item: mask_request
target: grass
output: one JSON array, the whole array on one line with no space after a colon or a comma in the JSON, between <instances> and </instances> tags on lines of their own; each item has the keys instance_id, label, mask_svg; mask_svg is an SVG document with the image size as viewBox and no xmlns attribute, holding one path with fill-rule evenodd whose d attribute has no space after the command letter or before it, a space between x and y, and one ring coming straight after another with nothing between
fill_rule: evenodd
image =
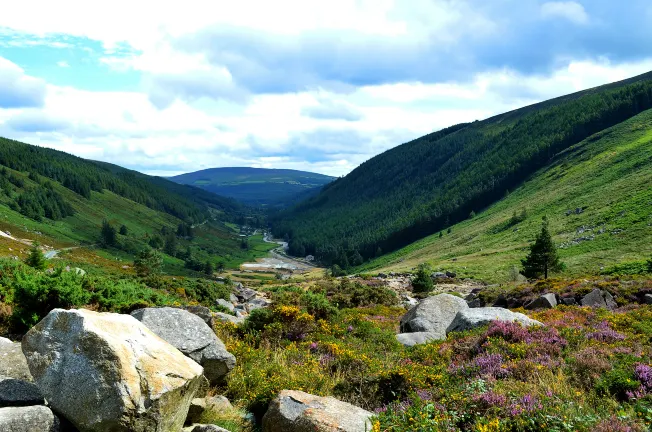
<instances>
[{"instance_id":1,"label":"grass","mask_svg":"<svg viewBox=\"0 0 652 432\"><path fill-rule=\"evenodd\" d=\"M443 232L443 236L432 235L399 250L376 259L356 270L360 272L399 271L411 270L421 262L428 262L435 268L455 271L461 275L496 282L505 281L512 266L519 265L540 226L542 216L547 216L553 234L568 275L597 274L604 268L628 261L639 261L652 256L652 128L652 111L647 111L621 124L602 132L567 150L548 168L537 173L519 188L494 205L480 212L473 218L451 227L451 233ZM514 211L518 213L523 209L527 210L527 219L510 227L509 221ZM584 207L583 213L566 215L567 211ZM593 236L592 240L581 239Z\"/></svg>"}]
</instances>

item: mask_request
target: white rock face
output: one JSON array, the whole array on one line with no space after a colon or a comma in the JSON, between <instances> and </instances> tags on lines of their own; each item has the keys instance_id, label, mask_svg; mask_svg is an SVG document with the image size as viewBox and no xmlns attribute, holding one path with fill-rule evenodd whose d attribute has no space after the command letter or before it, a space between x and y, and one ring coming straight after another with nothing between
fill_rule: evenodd
<instances>
[{"instance_id":1,"label":"white rock face","mask_svg":"<svg viewBox=\"0 0 652 432\"><path fill-rule=\"evenodd\" d=\"M61 414L82 432L176 432L181 430L190 404L202 380L202 368L131 316L111 313L99 313L86 310L69 310L55 309L25 335L22 345L31 373L37 385L54 411Z\"/></svg>"},{"instance_id":2,"label":"white rock face","mask_svg":"<svg viewBox=\"0 0 652 432\"><path fill-rule=\"evenodd\" d=\"M531 326L535 325L544 326L541 322L532 319L521 313L513 312L507 309L496 307L486 307L482 308L474 308L462 310L458 313L448 329L448 332L459 331L465 331L486 325L493 321L498 321L517 322L525 326Z\"/></svg>"},{"instance_id":3,"label":"white rock face","mask_svg":"<svg viewBox=\"0 0 652 432\"><path fill-rule=\"evenodd\" d=\"M319 397L301 391L283 390L272 402L263 419L263 432L362 432L371 430L370 418L372 413L356 406L340 401L332 397Z\"/></svg>"}]
</instances>

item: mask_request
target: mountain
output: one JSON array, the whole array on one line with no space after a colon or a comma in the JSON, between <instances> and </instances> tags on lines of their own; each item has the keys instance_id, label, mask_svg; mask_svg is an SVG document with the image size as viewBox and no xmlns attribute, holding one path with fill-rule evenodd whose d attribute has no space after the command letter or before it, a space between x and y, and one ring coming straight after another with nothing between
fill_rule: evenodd
<instances>
[{"instance_id":1,"label":"mountain","mask_svg":"<svg viewBox=\"0 0 652 432\"><path fill-rule=\"evenodd\" d=\"M540 229L542 217L546 216L561 258L567 267L564 273L576 276L603 272L652 257L652 150L652 110L648 110L627 121L590 137L560 153L550 165L540 170L506 197L475 216L451 227L451 232L443 231L442 235L434 234L368 263L358 271L406 271L423 262L431 263L434 269L454 271L461 277L473 277L488 281L501 282L509 279L510 269L520 264L536 234Z\"/></svg>"},{"instance_id":2,"label":"mountain","mask_svg":"<svg viewBox=\"0 0 652 432\"><path fill-rule=\"evenodd\" d=\"M551 165L568 148L601 131L618 124L652 107L652 72L631 79L558 98L516 110L481 121L457 125L425 136L392 149L367 161L346 176L329 184L317 195L281 213L272 221L275 235L289 237L291 253L298 255L313 254L325 264L358 265L372 258L398 249L468 218L471 213L483 210L517 188L537 171Z\"/></svg>"},{"instance_id":3,"label":"mountain","mask_svg":"<svg viewBox=\"0 0 652 432\"><path fill-rule=\"evenodd\" d=\"M194 261L224 262L228 267L252 259L252 252L242 248L241 238L226 223L233 222L258 225L263 223L259 213L230 198L222 197L192 186L181 185L159 177L153 177L115 165L87 160L58 151L0 138L0 232L0 255L21 255L26 253L26 248L20 245L34 239L51 248L64 250L69 248L77 258L107 266L116 266L115 260L132 260L133 256L148 245L161 249L168 242L165 264L172 273L183 273L187 253L191 251ZM105 219L118 231L124 224L126 235L118 235L116 243L91 259L78 246L99 244L101 226ZM194 239L186 234L192 230Z\"/></svg>"},{"instance_id":4,"label":"mountain","mask_svg":"<svg viewBox=\"0 0 652 432\"><path fill-rule=\"evenodd\" d=\"M334 177L315 173L285 169L268 169L241 167L233 167L231 168L213 168L171 177L170 180L182 184L191 185L222 196L234 198L246 204L252 205L275 206L285 206L307 198L318 193L323 186L333 181Z\"/></svg>"}]
</instances>

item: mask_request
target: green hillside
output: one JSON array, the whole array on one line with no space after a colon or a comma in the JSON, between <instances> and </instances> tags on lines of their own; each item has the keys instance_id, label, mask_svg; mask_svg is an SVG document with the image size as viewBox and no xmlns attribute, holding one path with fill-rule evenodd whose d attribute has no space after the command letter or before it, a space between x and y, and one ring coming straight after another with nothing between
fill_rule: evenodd
<instances>
[{"instance_id":1,"label":"green hillside","mask_svg":"<svg viewBox=\"0 0 652 432\"><path fill-rule=\"evenodd\" d=\"M540 226L542 216L547 216L563 262L567 265L566 274L581 275L613 271L629 262L642 261L652 256L652 109L629 120L595 135L568 149L556 158L554 163L538 172L524 184L499 202L472 218L453 226L450 233L435 234L373 261L362 267L363 271L393 271L410 269L422 262L431 263L435 269L456 271L462 276L469 276L491 281L505 281L512 266L519 265ZM524 209L527 217L519 222L519 217Z\"/></svg>"},{"instance_id":2,"label":"green hillside","mask_svg":"<svg viewBox=\"0 0 652 432\"><path fill-rule=\"evenodd\" d=\"M113 165L85 160L65 153L0 138L0 229L5 235L0 237L0 256L15 256L21 259L25 257L31 241L39 241L46 249L59 251L56 260L103 269L122 270L132 264L135 255L141 250L151 247L163 251L164 271L169 274L192 274L207 262L233 267L264 254L269 247L259 236L252 238L248 249L242 247L241 238L224 224L231 222L261 224L260 216L230 198L220 197L197 188L177 184L161 178L148 176ZM100 230L104 220L108 221L117 232L124 226L124 234L118 234L114 245L100 245ZM187 265L187 261L196 262L195 268Z\"/></svg>"},{"instance_id":3,"label":"green hillside","mask_svg":"<svg viewBox=\"0 0 652 432\"><path fill-rule=\"evenodd\" d=\"M234 198L246 204L253 205L276 206L285 206L307 198L319 192L320 188L334 180L333 177L315 173L284 169L265 169L240 167L232 168L213 168L171 177L170 180L183 184L191 185L222 196Z\"/></svg>"},{"instance_id":4,"label":"green hillside","mask_svg":"<svg viewBox=\"0 0 652 432\"><path fill-rule=\"evenodd\" d=\"M297 255L313 254L326 265L336 263L344 267L358 265L370 259L398 249L468 218L471 212L478 212L503 198L508 191L517 188L534 173L554 162L558 154L594 134L628 119L652 106L652 72L632 79L566 96L472 123L458 125L423 137L390 150L369 160L346 176L324 187L320 194L280 214L273 222L274 235L290 237L290 252Z\"/></svg>"}]
</instances>

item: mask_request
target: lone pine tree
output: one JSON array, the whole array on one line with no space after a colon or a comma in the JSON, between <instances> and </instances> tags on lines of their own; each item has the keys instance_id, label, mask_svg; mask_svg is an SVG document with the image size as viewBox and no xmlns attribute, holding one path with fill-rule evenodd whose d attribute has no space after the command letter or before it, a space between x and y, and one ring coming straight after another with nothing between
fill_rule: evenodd
<instances>
[{"instance_id":1,"label":"lone pine tree","mask_svg":"<svg viewBox=\"0 0 652 432\"><path fill-rule=\"evenodd\" d=\"M556 248L552 240L552 237L548 228L548 220L544 217L541 230L537 236L534 244L530 247L530 251L526 258L521 261L523 266L523 275L529 278L537 278L543 275L547 280L549 271L560 271L563 266L559 259Z\"/></svg>"}]
</instances>

